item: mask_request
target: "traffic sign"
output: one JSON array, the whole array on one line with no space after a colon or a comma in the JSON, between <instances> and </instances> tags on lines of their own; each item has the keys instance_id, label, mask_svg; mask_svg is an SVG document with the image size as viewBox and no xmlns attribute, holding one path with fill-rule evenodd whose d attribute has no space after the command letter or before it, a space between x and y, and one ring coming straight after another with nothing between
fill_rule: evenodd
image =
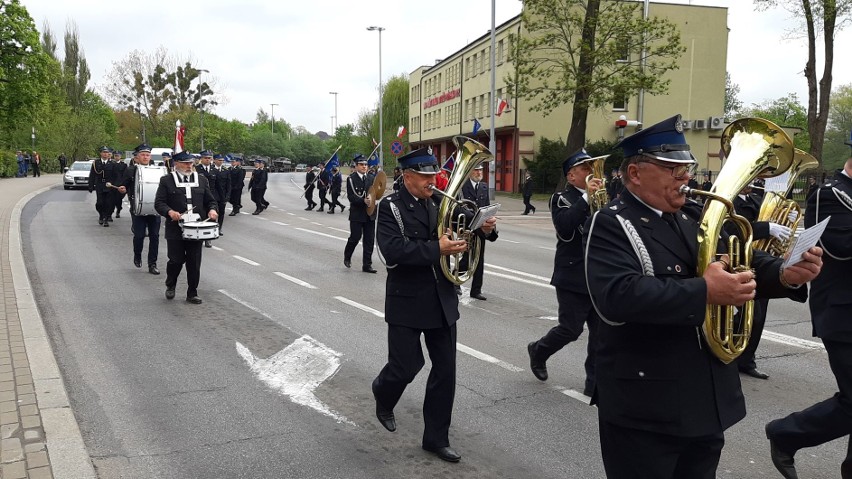
<instances>
[{"instance_id":1,"label":"traffic sign","mask_svg":"<svg viewBox=\"0 0 852 479\"><path fill-rule=\"evenodd\" d=\"M395 156L399 156L403 153L404 148L401 142L397 140L395 140L391 145L391 151Z\"/></svg>"}]
</instances>

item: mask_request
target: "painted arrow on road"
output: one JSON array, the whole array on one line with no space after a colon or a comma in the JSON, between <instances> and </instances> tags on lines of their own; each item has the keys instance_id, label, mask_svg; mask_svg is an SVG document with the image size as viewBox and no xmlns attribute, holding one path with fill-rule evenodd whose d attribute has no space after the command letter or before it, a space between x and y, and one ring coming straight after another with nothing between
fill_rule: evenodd
<instances>
[{"instance_id":1,"label":"painted arrow on road","mask_svg":"<svg viewBox=\"0 0 852 479\"><path fill-rule=\"evenodd\" d=\"M331 377L339 370L341 354L331 349L307 335L304 335L274 355L266 359L257 358L247 347L236 341L236 348L241 357L246 361L257 378L275 391L286 396L295 403L309 407L338 421L356 425L343 416L333 411L314 395L314 391L322 382Z\"/></svg>"}]
</instances>

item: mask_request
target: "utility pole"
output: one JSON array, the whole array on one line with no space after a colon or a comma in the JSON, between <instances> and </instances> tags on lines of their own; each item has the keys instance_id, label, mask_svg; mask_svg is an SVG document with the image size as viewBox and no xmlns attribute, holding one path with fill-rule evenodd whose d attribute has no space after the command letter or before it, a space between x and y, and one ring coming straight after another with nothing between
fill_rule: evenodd
<instances>
[{"instance_id":1,"label":"utility pole","mask_svg":"<svg viewBox=\"0 0 852 479\"><path fill-rule=\"evenodd\" d=\"M383 27L375 26L371 26L366 29L369 31L379 31L379 131L379 141L380 145L379 150L380 165L384 165L383 156L384 145L383 142L383 93L382 70L382 62L381 33L386 29Z\"/></svg>"},{"instance_id":2,"label":"utility pole","mask_svg":"<svg viewBox=\"0 0 852 479\"><path fill-rule=\"evenodd\" d=\"M272 128L272 132L274 135L274 107L278 105L279 104L274 103L270 103L271 107L271 112Z\"/></svg>"},{"instance_id":3,"label":"utility pole","mask_svg":"<svg viewBox=\"0 0 852 479\"><path fill-rule=\"evenodd\" d=\"M335 106L334 113L334 118L333 116L334 121L332 124L332 133L336 134L336 130L339 122L338 117L337 102L337 98L338 92L330 92L328 93L334 95L334 102Z\"/></svg>"}]
</instances>

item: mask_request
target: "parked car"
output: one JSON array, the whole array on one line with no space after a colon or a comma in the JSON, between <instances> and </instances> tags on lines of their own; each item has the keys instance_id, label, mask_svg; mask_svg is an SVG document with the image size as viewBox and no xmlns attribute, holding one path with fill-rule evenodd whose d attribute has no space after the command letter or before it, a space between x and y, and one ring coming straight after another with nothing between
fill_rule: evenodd
<instances>
[{"instance_id":1,"label":"parked car","mask_svg":"<svg viewBox=\"0 0 852 479\"><path fill-rule=\"evenodd\" d=\"M295 168L295 172L303 172L307 171L307 165L303 163L299 163L301 164L297 164Z\"/></svg>"},{"instance_id":2,"label":"parked car","mask_svg":"<svg viewBox=\"0 0 852 479\"><path fill-rule=\"evenodd\" d=\"M67 190L74 188L88 188L88 180L93 161L89 160L79 160L81 161L76 161L64 172L64 189Z\"/></svg>"}]
</instances>

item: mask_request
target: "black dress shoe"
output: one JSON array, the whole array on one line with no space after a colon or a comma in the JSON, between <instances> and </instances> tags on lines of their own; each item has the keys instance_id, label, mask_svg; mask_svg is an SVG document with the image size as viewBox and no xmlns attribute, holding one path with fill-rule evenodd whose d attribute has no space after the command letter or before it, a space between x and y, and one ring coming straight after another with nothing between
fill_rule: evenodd
<instances>
[{"instance_id":1,"label":"black dress shoe","mask_svg":"<svg viewBox=\"0 0 852 479\"><path fill-rule=\"evenodd\" d=\"M344 265L346 268L350 268L351 266L351 260L349 259L344 259Z\"/></svg>"},{"instance_id":2,"label":"black dress shoe","mask_svg":"<svg viewBox=\"0 0 852 479\"><path fill-rule=\"evenodd\" d=\"M313 206L309 206L305 208L305 211L309 211L313 209Z\"/></svg>"},{"instance_id":3,"label":"black dress shoe","mask_svg":"<svg viewBox=\"0 0 852 479\"><path fill-rule=\"evenodd\" d=\"M108 223L109 222L113 222L113 218L112 217L108 217L110 218L107 218Z\"/></svg>"},{"instance_id":4,"label":"black dress shoe","mask_svg":"<svg viewBox=\"0 0 852 479\"><path fill-rule=\"evenodd\" d=\"M454 285L454 288L457 295L460 296L462 295L462 290L460 285Z\"/></svg>"},{"instance_id":5,"label":"black dress shoe","mask_svg":"<svg viewBox=\"0 0 852 479\"><path fill-rule=\"evenodd\" d=\"M794 463L795 463L793 455L780 450L775 442L769 437L770 446L770 453L773 464L780 473L785 479L798 479L797 471L796 471ZM767 438L769 436L768 431L767 433Z\"/></svg>"},{"instance_id":6,"label":"black dress shoe","mask_svg":"<svg viewBox=\"0 0 852 479\"><path fill-rule=\"evenodd\" d=\"M332 209L331 209L326 213L329 214L333 214L336 212Z\"/></svg>"},{"instance_id":7,"label":"black dress shoe","mask_svg":"<svg viewBox=\"0 0 852 479\"><path fill-rule=\"evenodd\" d=\"M261 211L262 210L258 209L256 210L252 213L250 214L255 215L259 215Z\"/></svg>"},{"instance_id":8,"label":"black dress shoe","mask_svg":"<svg viewBox=\"0 0 852 479\"><path fill-rule=\"evenodd\" d=\"M363 272L370 273L377 273L377 270L376 270L370 266L364 266L362 269Z\"/></svg>"},{"instance_id":9,"label":"black dress shoe","mask_svg":"<svg viewBox=\"0 0 852 479\"><path fill-rule=\"evenodd\" d=\"M202 304L202 299L196 296L192 296L187 298L186 301L192 304Z\"/></svg>"},{"instance_id":10,"label":"black dress shoe","mask_svg":"<svg viewBox=\"0 0 852 479\"><path fill-rule=\"evenodd\" d=\"M396 428L395 417L393 411L388 409L381 405L379 401L376 396L375 390L373 388L373 393L376 404L376 416L379 421L384 428L391 432L395 432Z\"/></svg>"},{"instance_id":11,"label":"black dress shoe","mask_svg":"<svg viewBox=\"0 0 852 479\"><path fill-rule=\"evenodd\" d=\"M747 368L739 370L743 374L753 377L753 378L765 380L769 378L769 375L755 368Z\"/></svg>"},{"instance_id":12,"label":"black dress shoe","mask_svg":"<svg viewBox=\"0 0 852 479\"><path fill-rule=\"evenodd\" d=\"M548 378L548 374L546 366L546 363L535 359L534 354L534 350L536 343L535 341L529 343L527 347L530 360L530 368L532 372L536 378L542 381L546 381Z\"/></svg>"},{"instance_id":13,"label":"black dress shoe","mask_svg":"<svg viewBox=\"0 0 852 479\"><path fill-rule=\"evenodd\" d=\"M115 217L116 219L120 218L120 212L116 212Z\"/></svg>"},{"instance_id":14,"label":"black dress shoe","mask_svg":"<svg viewBox=\"0 0 852 479\"><path fill-rule=\"evenodd\" d=\"M134 259L134 263L135 267L140 268L141 268L142 264L141 259Z\"/></svg>"},{"instance_id":15,"label":"black dress shoe","mask_svg":"<svg viewBox=\"0 0 852 479\"><path fill-rule=\"evenodd\" d=\"M471 293L470 297L475 299L484 301L488 299L480 293Z\"/></svg>"},{"instance_id":16,"label":"black dress shoe","mask_svg":"<svg viewBox=\"0 0 852 479\"><path fill-rule=\"evenodd\" d=\"M166 299L172 300L175 296L175 289L169 289L167 288L165 292L165 295Z\"/></svg>"},{"instance_id":17,"label":"black dress shoe","mask_svg":"<svg viewBox=\"0 0 852 479\"><path fill-rule=\"evenodd\" d=\"M109 221L107 221L105 220L102 225L104 226L102 227L109 227Z\"/></svg>"},{"instance_id":18,"label":"black dress shoe","mask_svg":"<svg viewBox=\"0 0 852 479\"><path fill-rule=\"evenodd\" d=\"M423 446L423 449L427 451L435 454L441 459L445 461L455 463L460 461L461 456L450 447L448 446L434 448Z\"/></svg>"},{"instance_id":19,"label":"black dress shoe","mask_svg":"<svg viewBox=\"0 0 852 479\"><path fill-rule=\"evenodd\" d=\"M232 210L232 212L227 216L236 216L238 214L236 210Z\"/></svg>"},{"instance_id":20,"label":"black dress shoe","mask_svg":"<svg viewBox=\"0 0 852 479\"><path fill-rule=\"evenodd\" d=\"M159 275L160 273L156 265L152 264L151 266L150 264L148 270L150 274L155 275Z\"/></svg>"},{"instance_id":21,"label":"black dress shoe","mask_svg":"<svg viewBox=\"0 0 852 479\"><path fill-rule=\"evenodd\" d=\"M210 240L205 240L204 248L212 248L212 244Z\"/></svg>"},{"instance_id":22,"label":"black dress shoe","mask_svg":"<svg viewBox=\"0 0 852 479\"><path fill-rule=\"evenodd\" d=\"M104 222L103 218L99 218L98 223L100 224L98 225L103 225L104 223Z\"/></svg>"}]
</instances>

